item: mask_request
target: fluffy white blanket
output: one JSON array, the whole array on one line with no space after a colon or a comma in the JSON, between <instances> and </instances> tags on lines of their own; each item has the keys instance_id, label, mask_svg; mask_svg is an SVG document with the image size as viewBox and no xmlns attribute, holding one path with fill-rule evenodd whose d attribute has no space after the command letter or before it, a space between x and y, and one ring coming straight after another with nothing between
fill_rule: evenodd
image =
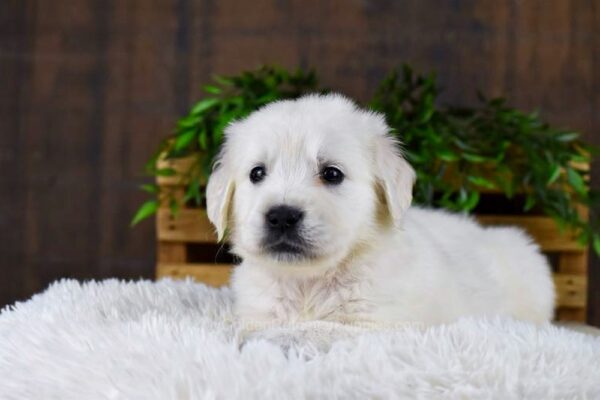
<instances>
[{"instance_id":1,"label":"fluffy white blanket","mask_svg":"<svg viewBox=\"0 0 600 400\"><path fill-rule=\"evenodd\" d=\"M453 324L425 329L414 327L397 328L380 331L346 327L329 323L314 323L295 327L271 328L244 340L239 327L232 320L230 289L212 289L200 284L170 281L125 283L113 280L81 284L75 281L63 281L53 285L45 292L2 312L0 316L0 399L136 399L257 398L489 398L600 398L600 338L549 325L540 327L505 319L482 320L464 319ZM320 332L322 340L314 344L314 332Z\"/></svg>"}]
</instances>

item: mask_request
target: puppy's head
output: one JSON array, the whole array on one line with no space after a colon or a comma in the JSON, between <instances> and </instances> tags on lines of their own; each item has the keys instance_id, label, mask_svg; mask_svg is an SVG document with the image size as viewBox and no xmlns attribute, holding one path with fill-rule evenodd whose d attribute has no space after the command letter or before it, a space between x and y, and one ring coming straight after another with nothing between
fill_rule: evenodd
<instances>
[{"instance_id":1,"label":"puppy's head","mask_svg":"<svg viewBox=\"0 0 600 400\"><path fill-rule=\"evenodd\" d=\"M359 109L349 100L339 95L311 96L273 103L230 125L226 131L226 140L207 187L208 215L222 239L226 230L230 231L234 252L245 259L280 268L293 267L320 268L334 266L368 242L378 230L398 226L404 211L411 203L414 172L400 154L396 143L388 134L388 129L381 115Z\"/></svg>"}]
</instances>

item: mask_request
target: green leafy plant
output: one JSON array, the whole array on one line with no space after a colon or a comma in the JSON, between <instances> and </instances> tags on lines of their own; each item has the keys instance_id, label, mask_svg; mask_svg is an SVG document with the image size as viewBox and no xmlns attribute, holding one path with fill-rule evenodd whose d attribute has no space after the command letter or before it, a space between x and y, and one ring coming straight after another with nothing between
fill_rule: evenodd
<instances>
[{"instance_id":1,"label":"green leafy plant","mask_svg":"<svg viewBox=\"0 0 600 400\"><path fill-rule=\"evenodd\" d=\"M513 198L517 192L525 196L524 213L536 207L555 219L563 227L574 228L580 235L581 243L592 242L596 251L600 253L600 222L594 206L598 201L598 193L589 190L586 184L589 178L589 165L594 149L579 140L579 133L556 129L543 122L537 113L528 114L508 106L503 99L487 99L480 93L478 106L469 108L438 105L436 101L440 92L433 75L425 76L415 74L407 65L401 69L393 71L380 84L370 105L374 110L384 113L393 133L401 138L405 155L417 172L417 182L414 193L416 203L458 211L471 211L479 204L481 193L488 191L502 192L507 198ZM589 224L578 211L578 205L591 206Z\"/></svg>"},{"instance_id":2,"label":"green leafy plant","mask_svg":"<svg viewBox=\"0 0 600 400\"><path fill-rule=\"evenodd\" d=\"M543 122L536 113L528 114L508 106L503 99L487 99L481 94L479 106L469 108L438 105L440 90L433 75L425 76L414 73L408 66L391 72L380 84L369 106L384 114L395 135L401 139L404 153L417 172L417 181L414 191L415 203L465 212L472 211L480 203L482 193L493 191L502 193L509 199L519 194L525 197L524 213L536 207L555 219L561 226L575 229L580 235L581 243L591 243L600 254L600 223L595 206L600 196L585 185L589 175L588 167L593 149L581 141L578 133L556 129ZM215 84L203 87L208 96L192 106L188 115L179 120L174 135L164 141L146 166L147 171L153 176L174 176L177 172L170 168L156 168L159 157L167 159L191 156L194 161L186 173L178 177L186 185L183 197L155 185L145 185L141 188L154 197L142 205L134 217L132 225L153 214L161 204L168 204L175 214L182 203L193 202L201 205L203 198L202 188L208 177L213 160L222 142L224 127L234 119L242 118L266 103L279 99L296 98L306 93L320 91L314 72L289 72L281 68L264 67L258 70L231 77L215 77ZM591 206L589 224L578 211L578 205Z\"/></svg>"}]
</instances>

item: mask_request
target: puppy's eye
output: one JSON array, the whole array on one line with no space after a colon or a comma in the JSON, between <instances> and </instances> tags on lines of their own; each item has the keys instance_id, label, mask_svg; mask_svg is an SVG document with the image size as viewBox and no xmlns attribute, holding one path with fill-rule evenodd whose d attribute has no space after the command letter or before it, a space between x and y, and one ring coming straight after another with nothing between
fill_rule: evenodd
<instances>
[{"instance_id":1,"label":"puppy's eye","mask_svg":"<svg viewBox=\"0 0 600 400\"><path fill-rule=\"evenodd\" d=\"M265 178L266 174L266 171L264 166L255 166L251 171L249 177L252 183L257 183L261 181Z\"/></svg>"},{"instance_id":2,"label":"puppy's eye","mask_svg":"<svg viewBox=\"0 0 600 400\"><path fill-rule=\"evenodd\" d=\"M335 167L330 166L323 168L320 174L321 179L327 184L340 184L344 178L344 174L339 169Z\"/></svg>"}]
</instances>

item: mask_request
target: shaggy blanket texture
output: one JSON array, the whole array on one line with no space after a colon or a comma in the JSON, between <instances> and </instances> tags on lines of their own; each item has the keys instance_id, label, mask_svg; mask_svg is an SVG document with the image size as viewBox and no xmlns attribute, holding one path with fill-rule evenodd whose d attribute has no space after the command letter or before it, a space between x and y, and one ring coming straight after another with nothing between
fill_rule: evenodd
<instances>
[{"instance_id":1,"label":"shaggy blanket texture","mask_svg":"<svg viewBox=\"0 0 600 400\"><path fill-rule=\"evenodd\" d=\"M242 328L233 321L230 289L213 289L197 283L168 281L124 283L114 280L81 284L69 280L56 283L43 293L3 311L0 317L0 399L219 399L248 398L264 399L299 398L496 398L501 399L600 398L600 338L549 325L540 327L505 319L464 319L449 325L428 328L396 327L379 330L320 322L303 324L293 327L271 327L244 337Z\"/></svg>"}]
</instances>

